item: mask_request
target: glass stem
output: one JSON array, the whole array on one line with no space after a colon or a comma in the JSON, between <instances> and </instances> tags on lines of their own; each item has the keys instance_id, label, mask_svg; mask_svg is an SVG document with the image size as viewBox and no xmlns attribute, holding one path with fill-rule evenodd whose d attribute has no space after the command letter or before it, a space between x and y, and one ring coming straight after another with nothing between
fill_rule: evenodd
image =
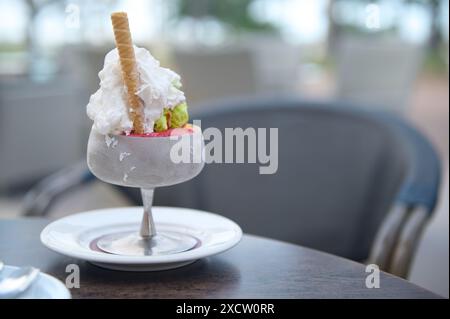
<instances>
[{"instance_id":1,"label":"glass stem","mask_svg":"<svg viewBox=\"0 0 450 319\"><path fill-rule=\"evenodd\" d=\"M153 197L154 193L154 189L141 189L141 195L142 195L144 211L140 231L140 236L146 239L150 239L156 235L156 231L154 222L151 209L152 209Z\"/></svg>"}]
</instances>

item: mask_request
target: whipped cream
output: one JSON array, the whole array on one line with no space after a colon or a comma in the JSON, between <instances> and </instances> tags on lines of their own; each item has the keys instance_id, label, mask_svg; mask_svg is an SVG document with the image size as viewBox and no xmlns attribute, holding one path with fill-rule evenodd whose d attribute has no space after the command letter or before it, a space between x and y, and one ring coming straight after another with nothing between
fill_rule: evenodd
<instances>
[{"instance_id":1,"label":"whipped cream","mask_svg":"<svg viewBox=\"0 0 450 319\"><path fill-rule=\"evenodd\" d=\"M129 134L132 129L132 122L128 115L128 107L126 88L123 82L118 51L117 49L112 49L105 57L104 67L99 73L100 83L100 87L90 98L87 108L87 114L94 122L93 126L100 134L119 134L123 132ZM143 103L144 112L144 129L145 133L152 133L155 121L161 117L164 108L172 109L179 104L185 101L184 93L179 89L181 87L180 76L169 69L161 67L159 62L152 56L148 50L134 46L138 73L139 73L139 87L136 93L141 99Z\"/></svg>"}]
</instances>

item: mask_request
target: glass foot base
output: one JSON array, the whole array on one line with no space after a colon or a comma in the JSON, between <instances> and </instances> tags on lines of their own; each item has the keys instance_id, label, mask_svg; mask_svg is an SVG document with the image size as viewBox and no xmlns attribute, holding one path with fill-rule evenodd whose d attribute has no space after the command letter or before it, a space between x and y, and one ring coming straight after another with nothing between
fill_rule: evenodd
<instances>
[{"instance_id":1,"label":"glass foot base","mask_svg":"<svg viewBox=\"0 0 450 319\"><path fill-rule=\"evenodd\" d=\"M117 255L136 256L154 256L174 254L190 250L196 246L199 242L197 239L189 235L176 232L162 231L152 238L144 238L134 231L129 231L127 232L121 232L105 235L99 238L97 242L98 248L105 252Z\"/></svg>"}]
</instances>

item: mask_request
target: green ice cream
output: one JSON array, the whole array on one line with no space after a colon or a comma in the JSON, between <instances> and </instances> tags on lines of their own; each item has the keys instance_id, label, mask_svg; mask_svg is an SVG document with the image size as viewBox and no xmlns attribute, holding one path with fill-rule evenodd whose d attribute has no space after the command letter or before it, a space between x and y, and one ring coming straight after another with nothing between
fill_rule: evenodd
<instances>
[{"instance_id":1,"label":"green ice cream","mask_svg":"<svg viewBox=\"0 0 450 319\"><path fill-rule=\"evenodd\" d=\"M160 118L155 122L154 127L154 131L157 132L161 132L167 130L169 127L167 117L167 112L165 108L164 111Z\"/></svg>"},{"instance_id":2,"label":"green ice cream","mask_svg":"<svg viewBox=\"0 0 450 319\"><path fill-rule=\"evenodd\" d=\"M189 118L186 101L171 109L165 108L163 113L161 117L155 122L154 127L154 132L161 132L166 130L170 128L180 128L184 126L188 122Z\"/></svg>"},{"instance_id":3,"label":"green ice cream","mask_svg":"<svg viewBox=\"0 0 450 319\"><path fill-rule=\"evenodd\" d=\"M171 112L171 116L170 127L173 128L178 128L182 127L188 122L189 118L186 102L183 102L175 107Z\"/></svg>"}]
</instances>

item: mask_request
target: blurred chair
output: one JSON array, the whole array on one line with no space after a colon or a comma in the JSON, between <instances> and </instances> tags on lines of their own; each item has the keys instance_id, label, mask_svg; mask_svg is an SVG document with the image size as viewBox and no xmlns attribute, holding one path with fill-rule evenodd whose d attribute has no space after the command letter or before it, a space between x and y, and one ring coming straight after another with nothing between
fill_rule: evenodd
<instances>
[{"instance_id":1,"label":"blurred chair","mask_svg":"<svg viewBox=\"0 0 450 319\"><path fill-rule=\"evenodd\" d=\"M104 45L100 46L91 46L87 45L83 46L78 45L71 45L67 44L62 49L58 57L58 62L61 67L60 72L70 78L70 80L82 89L84 94L83 101L88 101L89 95L93 93L97 90L100 81L98 75L99 71L103 69L105 53L111 50L111 46Z\"/></svg>"},{"instance_id":2,"label":"blurred chair","mask_svg":"<svg viewBox=\"0 0 450 319\"><path fill-rule=\"evenodd\" d=\"M237 96L251 94L256 92L257 80L251 54L248 50L212 49L198 48L198 51L175 49L174 54L176 66L183 80L183 85L187 96L189 96L191 101L195 103L201 101L212 100L229 96Z\"/></svg>"},{"instance_id":3,"label":"blurred chair","mask_svg":"<svg viewBox=\"0 0 450 319\"><path fill-rule=\"evenodd\" d=\"M363 105L377 105L385 110L400 113L404 112L410 96L422 62L423 50L421 46L388 38L365 38L353 36L348 36L339 41L336 52L336 68L337 98L357 102Z\"/></svg>"},{"instance_id":4,"label":"blurred chair","mask_svg":"<svg viewBox=\"0 0 450 319\"><path fill-rule=\"evenodd\" d=\"M63 169L58 172L48 176L42 180L27 193L24 199L24 212L31 212L35 215L39 216L44 215L49 211L56 197L64 194L62 193L70 192L78 186L83 185L91 181L95 180L95 178L90 172L87 167L87 164L83 161Z\"/></svg>"},{"instance_id":5,"label":"blurred chair","mask_svg":"<svg viewBox=\"0 0 450 319\"><path fill-rule=\"evenodd\" d=\"M76 163L83 154L84 144L87 139L87 134L83 126L86 119L83 102L79 100L78 91L73 82L64 77L59 77L43 84L34 82L27 77L22 77L13 82L7 78L0 78L0 164L0 188L9 189L17 187L22 187L72 163Z\"/></svg>"},{"instance_id":6,"label":"blurred chair","mask_svg":"<svg viewBox=\"0 0 450 319\"><path fill-rule=\"evenodd\" d=\"M257 77L257 91L268 93L291 93L299 91L300 81L301 52L300 47L289 43L277 35L259 34L251 34L244 37L237 46L247 49L251 54Z\"/></svg>"},{"instance_id":7,"label":"blurred chair","mask_svg":"<svg viewBox=\"0 0 450 319\"><path fill-rule=\"evenodd\" d=\"M202 119L202 128L215 127L221 130L228 127L279 128L278 172L272 175L259 175L258 164L208 164L198 177L186 183L156 190L155 205L183 206L211 211L229 217L237 222L245 232L278 239L318 249L355 260L378 264L381 269L405 277L423 226L430 216L435 206L440 174L439 160L434 150L421 134L398 118L382 113L372 113L360 111L343 104L311 102L288 98L266 98L222 101L204 108L211 110L191 118ZM139 191L123 187L123 192L136 203L140 202ZM29 214L33 213L33 205L29 205Z\"/></svg>"}]
</instances>

